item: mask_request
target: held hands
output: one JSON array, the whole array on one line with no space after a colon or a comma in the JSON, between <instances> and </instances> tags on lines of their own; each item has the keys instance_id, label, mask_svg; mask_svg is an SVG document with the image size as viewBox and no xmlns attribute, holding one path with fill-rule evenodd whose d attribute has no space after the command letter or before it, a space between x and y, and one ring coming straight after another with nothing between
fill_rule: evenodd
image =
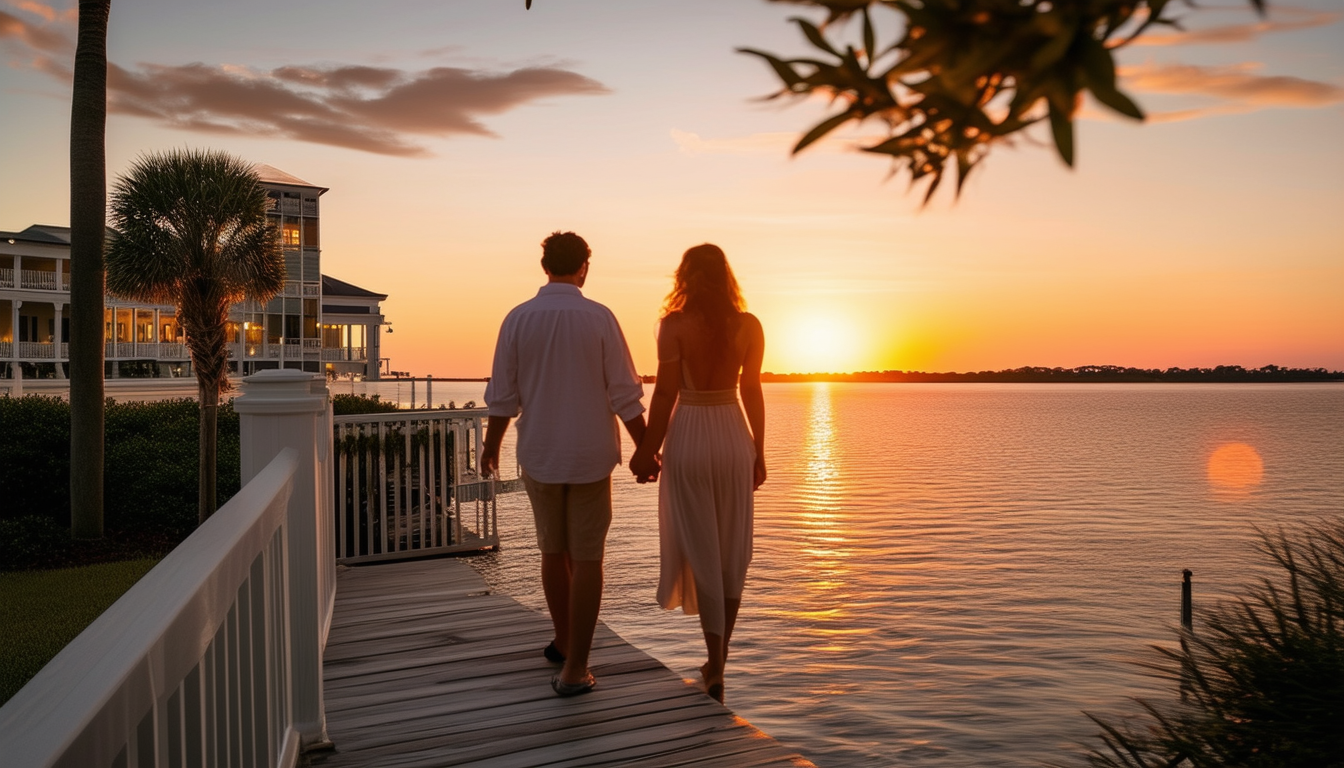
<instances>
[{"instance_id":1,"label":"held hands","mask_svg":"<svg viewBox=\"0 0 1344 768\"><path fill-rule=\"evenodd\" d=\"M631 458L629 466L637 482L641 484L657 481L661 468L661 457L653 452L637 449Z\"/></svg>"},{"instance_id":2,"label":"held hands","mask_svg":"<svg viewBox=\"0 0 1344 768\"><path fill-rule=\"evenodd\" d=\"M487 478L498 477L499 459L499 450L496 446L493 451L488 444L483 447L479 462L481 469L482 477Z\"/></svg>"}]
</instances>

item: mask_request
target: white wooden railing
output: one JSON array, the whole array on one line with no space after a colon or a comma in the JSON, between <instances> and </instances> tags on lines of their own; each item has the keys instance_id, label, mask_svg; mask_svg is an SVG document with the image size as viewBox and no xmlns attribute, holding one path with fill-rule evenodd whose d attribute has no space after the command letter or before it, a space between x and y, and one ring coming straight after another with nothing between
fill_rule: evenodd
<instances>
[{"instance_id":1,"label":"white wooden railing","mask_svg":"<svg viewBox=\"0 0 1344 768\"><path fill-rule=\"evenodd\" d=\"M21 341L17 343L18 354L17 357L21 359L55 359L55 345L50 342L25 342Z\"/></svg>"},{"instance_id":2,"label":"white wooden railing","mask_svg":"<svg viewBox=\"0 0 1344 768\"><path fill-rule=\"evenodd\" d=\"M481 477L477 460L481 447L486 409L459 409L339 416L334 419L335 454L334 477L337 558L342 562L367 562L493 548L499 545L495 493L516 490L517 482L496 484Z\"/></svg>"},{"instance_id":3,"label":"white wooden railing","mask_svg":"<svg viewBox=\"0 0 1344 768\"><path fill-rule=\"evenodd\" d=\"M327 458L331 425L328 400L319 376L277 369L249 377L234 405L241 417L243 488L47 665L0 709L0 761L8 768L36 766L294 766L301 749L327 744L322 696L321 664L335 587Z\"/></svg>"},{"instance_id":4,"label":"white wooden railing","mask_svg":"<svg viewBox=\"0 0 1344 768\"><path fill-rule=\"evenodd\" d=\"M14 288L14 271L12 267L0 267L0 288Z\"/></svg>"},{"instance_id":5,"label":"white wooden railing","mask_svg":"<svg viewBox=\"0 0 1344 768\"><path fill-rule=\"evenodd\" d=\"M20 269L20 289L57 290L57 274L51 271Z\"/></svg>"}]
</instances>

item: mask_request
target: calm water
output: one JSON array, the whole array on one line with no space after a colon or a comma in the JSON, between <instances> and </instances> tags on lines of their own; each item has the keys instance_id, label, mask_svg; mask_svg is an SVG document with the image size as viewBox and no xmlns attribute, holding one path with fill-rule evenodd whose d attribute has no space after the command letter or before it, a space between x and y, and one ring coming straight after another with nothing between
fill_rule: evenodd
<instances>
[{"instance_id":1,"label":"calm water","mask_svg":"<svg viewBox=\"0 0 1344 768\"><path fill-rule=\"evenodd\" d=\"M1344 512L1344 385L922 385L801 384L766 386L770 480L757 495L756 550L727 677L727 703L734 711L823 766L1031 766L1076 755L1097 729L1080 712L1117 710L1131 695L1164 695L1133 663L1150 643L1169 643L1179 618L1181 569L1194 570L1196 609L1251 582L1260 568L1254 529ZM603 620L621 635L690 679L704 658L697 620L657 608L654 599L657 559L656 491L618 474ZM535 545L526 499L517 494L499 505L504 551L471 559L494 586L541 610ZM1241 443L1256 451L1262 472L1250 461L1209 464L1221 446ZM479 399L484 385L458 385L456 400Z\"/></svg>"}]
</instances>

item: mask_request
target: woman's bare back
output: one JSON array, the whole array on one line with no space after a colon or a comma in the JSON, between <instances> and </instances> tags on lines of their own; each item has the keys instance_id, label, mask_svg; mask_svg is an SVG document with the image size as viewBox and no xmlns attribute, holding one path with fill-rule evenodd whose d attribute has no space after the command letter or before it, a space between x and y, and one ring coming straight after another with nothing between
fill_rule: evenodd
<instances>
[{"instance_id":1,"label":"woman's bare back","mask_svg":"<svg viewBox=\"0 0 1344 768\"><path fill-rule=\"evenodd\" d=\"M689 390L704 391L736 389L739 373L754 355L759 359L759 348L763 343L763 335L759 321L749 313L739 313L726 319L726 345L715 344L711 325L699 313L675 312L664 318L661 332L672 336L661 347L674 349L676 357L680 360L681 387Z\"/></svg>"}]
</instances>

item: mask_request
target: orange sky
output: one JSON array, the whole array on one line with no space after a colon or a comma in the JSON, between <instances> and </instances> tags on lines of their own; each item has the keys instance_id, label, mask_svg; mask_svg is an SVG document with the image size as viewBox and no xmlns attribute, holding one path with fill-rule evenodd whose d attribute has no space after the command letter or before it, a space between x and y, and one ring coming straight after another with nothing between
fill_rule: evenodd
<instances>
[{"instance_id":1,"label":"orange sky","mask_svg":"<svg viewBox=\"0 0 1344 768\"><path fill-rule=\"evenodd\" d=\"M116 82L107 139L111 177L141 152L184 146L220 148L330 188L322 207L324 272L390 296L383 309L395 328L382 349L392 369L442 376L484 376L500 319L540 285L539 241L556 228L577 230L595 250L587 293L617 312L641 372L653 372L657 311L681 251L706 240L723 246L767 332L766 368L777 372L870 369L966 370L1095 364L1155 367L1231 364L1344 368L1344 253L1338 220L1344 199L1344 50L1338 5L1325 0L1275 8L1261 23L1239 1L1188 14L1187 32L1122 52L1123 83L1154 118L1144 126L1119 121L1090 105L1079 124L1078 168L1064 169L1042 136L997 151L975 172L959 204L942 194L925 210L881 161L856 154L849 134L789 160L788 147L828 106L757 102L777 86L762 64L732 50L747 45L795 55L807 50L787 18L801 10L753 0L622 3L580 0L534 4L471 0L398 11L353 2L212 4L116 5L108 43ZM4 114L0 230L68 222L66 154L69 9L0 0L0 114Z\"/></svg>"}]
</instances>

